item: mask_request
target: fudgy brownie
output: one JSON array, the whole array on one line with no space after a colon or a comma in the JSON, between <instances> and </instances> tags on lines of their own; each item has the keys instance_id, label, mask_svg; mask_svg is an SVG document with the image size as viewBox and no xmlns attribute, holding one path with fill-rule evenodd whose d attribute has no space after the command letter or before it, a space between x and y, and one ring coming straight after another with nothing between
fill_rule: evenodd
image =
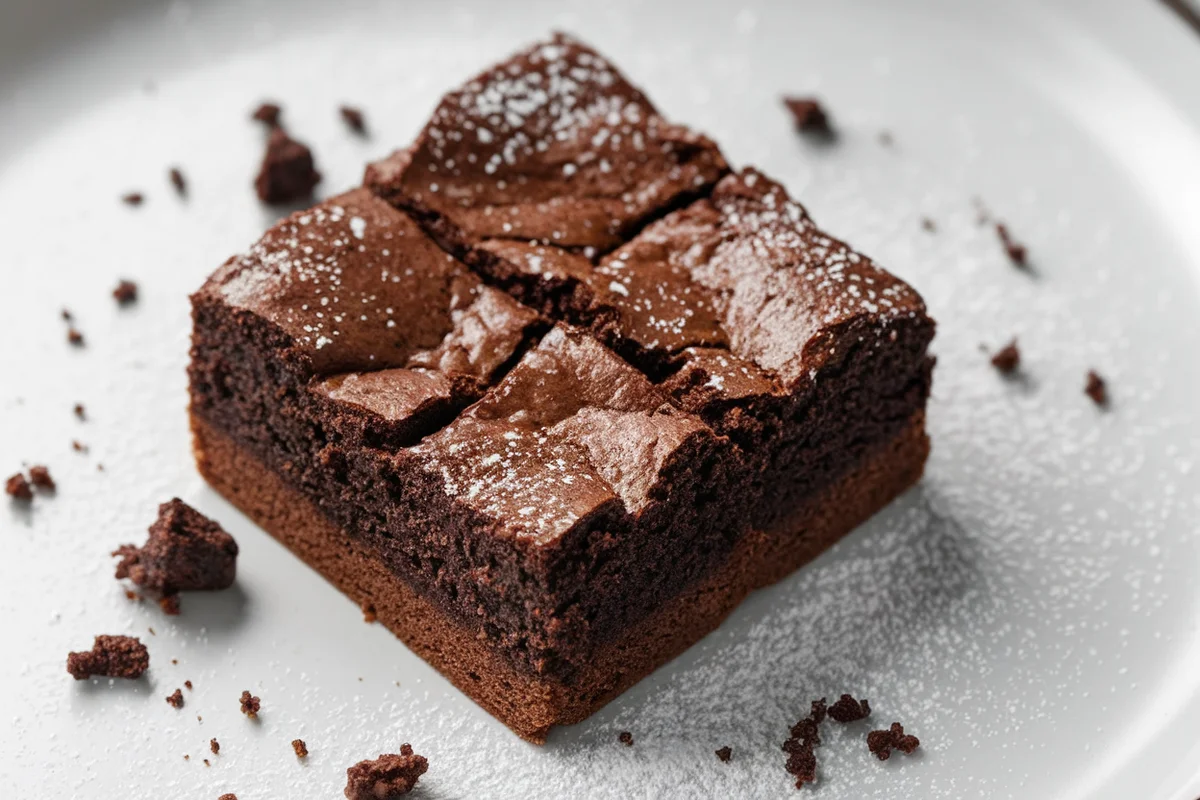
<instances>
[{"instance_id":1,"label":"fudgy brownie","mask_svg":"<svg viewBox=\"0 0 1200 800\"><path fill-rule=\"evenodd\" d=\"M711 630L752 590L789 574L919 479L928 449L924 426L933 324L914 290L820 229L780 186L752 169L730 173L715 144L662 119L642 94L594 51L562 35L519 54L446 96L415 144L367 170L366 185L284 219L245 254L228 260L193 297L191 412L198 466L210 482L487 709L528 740L543 741L550 726L579 721Z\"/></svg>"}]
</instances>

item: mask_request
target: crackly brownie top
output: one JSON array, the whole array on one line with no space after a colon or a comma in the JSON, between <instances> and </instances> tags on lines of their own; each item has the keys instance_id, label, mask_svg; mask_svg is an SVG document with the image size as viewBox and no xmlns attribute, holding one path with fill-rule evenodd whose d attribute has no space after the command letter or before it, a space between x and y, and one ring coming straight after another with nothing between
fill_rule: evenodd
<instances>
[{"instance_id":1,"label":"crackly brownie top","mask_svg":"<svg viewBox=\"0 0 1200 800\"><path fill-rule=\"evenodd\" d=\"M717 146L707 138L665 121L646 97L597 52L567 35L555 34L550 41L535 44L445 96L415 144L368 168L367 183L394 202L444 214L473 241L491 238L543 240L562 246L611 249L645 218L676 200L713 184L727 168Z\"/></svg>"},{"instance_id":2,"label":"crackly brownie top","mask_svg":"<svg viewBox=\"0 0 1200 800\"><path fill-rule=\"evenodd\" d=\"M670 406L665 395L646 378L588 335L558 326L545 336L495 388L448 426L409 451L427 471L441 478L445 492L493 521L499 531L545 543L551 542L587 516L637 514L666 492L676 471L717 437L697 419Z\"/></svg>"},{"instance_id":3,"label":"crackly brownie top","mask_svg":"<svg viewBox=\"0 0 1200 800\"><path fill-rule=\"evenodd\" d=\"M913 289L840 241L819 230L801 205L790 199L782 187L751 168L721 179L711 195L650 225L633 240L604 258L590 281L619 312L619 335L649 363L670 361L682 353L686 362L700 357L724 373L720 380L741 384L739 391L770 373L788 385L822 363L839 329L857 319L870 318L879 329L902 317L924 317L924 303ZM712 351L727 351L723 364Z\"/></svg>"},{"instance_id":4,"label":"crackly brownie top","mask_svg":"<svg viewBox=\"0 0 1200 800\"><path fill-rule=\"evenodd\" d=\"M256 313L283 329L320 375L392 368L425 368L485 378L510 356L536 315L500 292L484 286L465 266L441 250L411 219L363 189L356 189L292 215L275 225L246 254L232 258L213 276L205 290L216 292L229 304Z\"/></svg>"}]
</instances>

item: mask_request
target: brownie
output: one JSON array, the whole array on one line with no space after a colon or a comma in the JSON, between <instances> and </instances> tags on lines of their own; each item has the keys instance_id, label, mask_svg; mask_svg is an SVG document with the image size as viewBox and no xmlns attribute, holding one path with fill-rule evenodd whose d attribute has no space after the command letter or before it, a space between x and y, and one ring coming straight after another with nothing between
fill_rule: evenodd
<instances>
[{"instance_id":1,"label":"brownie","mask_svg":"<svg viewBox=\"0 0 1200 800\"><path fill-rule=\"evenodd\" d=\"M259 200L269 204L281 204L309 198L322 175L315 169L313 154L308 146L290 137L282 127L273 127L269 133L265 152L254 184Z\"/></svg>"},{"instance_id":2,"label":"brownie","mask_svg":"<svg viewBox=\"0 0 1200 800\"><path fill-rule=\"evenodd\" d=\"M522 737L541 742L551 726L580 720L711 630L753 589L777 580L820 552L919 478L928 448L923 421L932 365L926 351L934 329L917 292L818 227L779 185L751 168L731 174L714 144L661 118L643 95L593 50L562 35L521 53L446 96L415 144L368 170L366 184L282 220L245 253L227 260L192 298L194 327L189 376L197 464L205 478Z\"/></svg>"}]
</instances>

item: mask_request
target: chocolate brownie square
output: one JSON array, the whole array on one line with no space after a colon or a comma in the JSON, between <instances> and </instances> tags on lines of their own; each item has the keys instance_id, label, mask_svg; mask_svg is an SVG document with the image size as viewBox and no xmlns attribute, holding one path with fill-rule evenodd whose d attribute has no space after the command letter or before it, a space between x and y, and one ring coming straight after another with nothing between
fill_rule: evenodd
<instances>
[{"instance_id":1,"label":"chocolate brownie square","mask_svg":"<svg viewBox=\"0 0 1200 800\"><path fill-rule=\"evenodd\" d=\"M540 743L551 727L583 719L710 631L750 592L795 570L919 479L928 449L923 420L933 361L925 353L934 328L916 291L821 229L781 186L752 169L730 173L715 144L662 118L644 96L592 49L561 35L521 53L446 96L415 144L368 170L366 185L284 219L245 254L231 259L194 295L189 407L199 468L206 479L520 736Z\"/></svg>"}]
</instances>

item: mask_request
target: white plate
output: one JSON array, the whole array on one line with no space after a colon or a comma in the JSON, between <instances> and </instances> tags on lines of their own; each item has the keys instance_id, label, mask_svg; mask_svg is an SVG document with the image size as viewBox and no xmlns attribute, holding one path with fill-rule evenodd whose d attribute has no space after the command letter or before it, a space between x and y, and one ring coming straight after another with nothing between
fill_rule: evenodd
<instances>
[{"instance_id":1,"label":"white plate","mask_svg":"<svg viewBox=\"0 0 1200 800\"><path fill-rule=\"evenodd\" d=\"M0 612L5 640L0 666L0 795L83 797L339 797L346 765L411 741L431 762L423 797L795 796L778 747L811 698L850 691L870 697L879 723L900 720L923 740L920 755L876 763L863 746L863 727L832 730L820 751L820 798L1195 798L1200 792L1200 656L1198 652L1200 467L1200 39L1155 1L683 3L635 11L632 2L437 3L225 2L29 2L0 11L0 473L47 461L62 488L24 513L0 506ZM246 114L263 98L279 98L292 131L315 146L329 194L355 183L364 162L410 140L443 90L555 26L569 28L612 56L671 117L713 134L736 164L753 163L784 180L821 221L919 287L940 324L930 425L934 447L925 482L810 567L746 603L715 633L589 720L534 748L516 739L199 481L192 466L184 415L189 293L228 255L250 243L270 220L248 188L263 138ZM110 548L142 538L158 501L180 494L226 524L243 546L236 590L187 598L177 619L127 601L111 575ZM64 673L64 655L102 632L140 634L152 650L153 668L145 682L77 684ZM777 96L812 90L825 97L843 137L835 147L816 147L794 134ZM1009 266L992 230L976 225L975 195L1030 246L1036 279ZM978 348L1020 337L1028 381L1002 381ZM374 135L364 142L346 133L335 111L341 101L365 106ZM1100 414L1081 392L1089 367L1109 377L1114 407ZM108 294L122 275L141 282L139 305L119 311ZM263 697L261 724L249 724L237 710L243 687ZM74 309L88 347L69 348L58 310ZM173 197L164 172L179 162L193 187L185 203ZM179 712L162 700L187 678L196 683ZM288 742L305 738L312 756L299 765ZM149 197L138 210L117 201L135 188ZM734 760L722 765L712 751L728 743ZM88 422L73 419L75 401L87 404Z\"/></svg>"}]
</instances>

